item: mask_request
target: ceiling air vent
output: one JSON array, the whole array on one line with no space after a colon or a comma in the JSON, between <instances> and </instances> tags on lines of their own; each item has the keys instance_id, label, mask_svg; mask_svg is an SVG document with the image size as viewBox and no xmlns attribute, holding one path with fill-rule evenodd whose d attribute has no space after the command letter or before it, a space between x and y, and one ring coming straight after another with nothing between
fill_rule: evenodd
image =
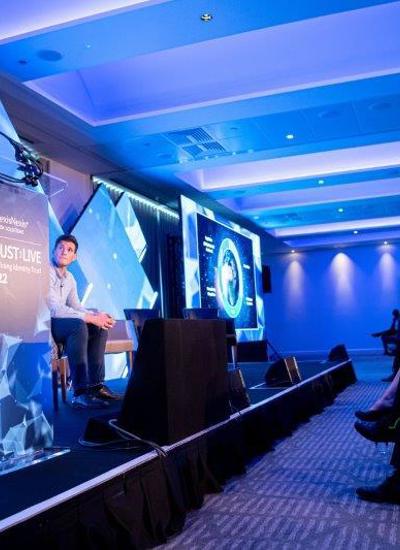
<instances>
[{"instance_id":1,"label":"ceiling air vent","mask_svg":"<svg viewBox=\"0 0 400 550\"><path fill-rule=\"evenodd\" d=\"M224 149L219 143L215 142L209 143L204 143L197 145L193 145L181 148L187 153L190 154L193 158L198 159L202 157L205 157L217 155L219 156L225 154L229 154L229 152Z\"/></svg>"},{"instance_id":2,"label":"ceiling air vent","mask_svg":"<svg viewBox=\"0 0 400 550\"><path fill-rule=\"evenodd\" d=\"M212 141L213 139L206 131L201 128L196 128L179 131L169 132L164 135L169 139L176 145L181 146Z\"/></svg>"},{"instance_id":3,"label":"ceiling air vent","mask_svg":"<svg viewBox=\"0 0 400 550\"><path fill-rule=\"evenodd\" d=\"M201 128L196 128L194 129L190 129L179 131L166 133L165 136L177 146L181 148L186 153L190 155L194 159L199 159L203 157L230 154L219 142L215 141L213 137Z\"/></svg>"},{"instance_id":4,"label":"ceiling air vent","mask_svg":"<svg viewBox=\"0 0 400 550\"><path fill-rule=\"evenodd\" d=\"M219 143L215 141L213 141L211 142L202 144L202 147L208 152L219 152L223 153L227 152L225 148Z\"/></svg>"},{"instance_id":5,"label":"ceiling air vent","mask_svg":"<svg viewBox=\"0 0 400 550\"><path fill-rule=\"evenodd\" d=\"M193 157L196 157L204 153L203 149L196 145L192 145L192 146L183 147L184 151L186 152Z\"/></svg>"}]
</instances>

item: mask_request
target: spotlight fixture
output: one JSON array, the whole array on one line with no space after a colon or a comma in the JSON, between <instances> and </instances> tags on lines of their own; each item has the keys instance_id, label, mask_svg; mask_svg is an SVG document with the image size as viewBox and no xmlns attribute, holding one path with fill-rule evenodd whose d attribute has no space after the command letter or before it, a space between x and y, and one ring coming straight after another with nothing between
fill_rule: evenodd
<instances>
[{"instance_id":1,"label":"spotlight fixture","mask_svg":"<svg viewBox=\"0 0 400 550\"><path fill-rule=\"evenodd\" d=\"M203 13L200 17L200 19L204 22L209 22L213 19L213 15L209 13Z\"/></svg>"},{"instance_id":2,"label":"spotlight fixture","mask_svg":"<svg viewBox=\"0 0 400 550\"><path fill-rule=\"evenodd\" d=\"M319 179L318 182L319 185L321 185L325 183L324 179Z\"/></svg>"},{"instance_id":3,"label":"spotlight fixture","mask_svg":"<svg viewBox=\"0 0 400 550\"><path fill-rule=\"evenodd\" d=\"M343 213L344 212L344 208L340 207L337 209L338 213Z\"/></svg>"},{"instance_id":4,"label":"spotlight fixture","mask_svg":"<svg viewBox=\"0 0 400 550\"><path fill-rule=\"evenodd\" d=\"M260 216L257 215L253 216L254 221L255 220L258 220L260 218L258 217Z\"/></svg>"},{"instance_id":5,"label":"spotlight fixture","mask_svg":"<svg viewBox=\"0 0 400 550\"><path fill-rule=\"evenodd\" d=\"M287 135L285 136L287 140L293 140L295 136L294 135L293 133L287 133L289 134L285 134Z\"/></svg>"},{"instance_id":6,"label":"spotlight fixture","mask_svg":"<svg viewBox=\"0 0 400 550\"><path fill-rule=\"evenodd\" d=\"M355 235L359 234L358 233L358 230L354 230L353 233Z\"/></svg>"},{"instance_id":7,"label":"spotlight fixture","mask_svg":"<svg viewBox=\"0 0 400 550\"><path fill-rule=\"evenodd\" d=\"M385 247L386 246L389 244L388 241L385 240L384 243Z\"/></svg>"},{"instance_id":8,"label":"spotlight fixture","mask_svg":"<svg viewBox=\"0 0 400 550\"><path fill-rule=\"evenodd\" d=\"M291 254L294 254L295 252L295 251L293 248L291 251Z\"/></svg>"}]
</instances>

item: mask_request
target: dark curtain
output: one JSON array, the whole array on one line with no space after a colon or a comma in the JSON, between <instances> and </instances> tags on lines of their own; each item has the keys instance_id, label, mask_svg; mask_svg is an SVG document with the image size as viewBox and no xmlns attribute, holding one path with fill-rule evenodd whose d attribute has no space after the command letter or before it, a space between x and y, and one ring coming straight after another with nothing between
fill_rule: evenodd
<instances>
[{"instance_id":1,"label":"dark curtain","mask_svg":"<svg viewBox=\"0 0 400 550\"><path fill-rule=\"evenodd\" d=\"M260 454L274 447L274 442L290 434L300 423L305 422L313 415L319 413L332 402L337 394L357 379L350 361L340 367L300 386L274 400L261 405L210 432L171 450L165 459L156 458L106 482L0 534L0 546L2 550L31 547L47 550L81 549L138 550L150 548L163 544L183 529L187 511L200 508L206 494L221 491L225 480L245 473L247 464Z\"/></svg>"}]
</instances>

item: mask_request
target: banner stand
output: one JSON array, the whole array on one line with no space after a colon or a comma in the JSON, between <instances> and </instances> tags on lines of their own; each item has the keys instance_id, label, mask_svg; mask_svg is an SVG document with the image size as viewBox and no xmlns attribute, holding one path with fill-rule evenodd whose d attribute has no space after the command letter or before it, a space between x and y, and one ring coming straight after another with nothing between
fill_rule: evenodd
<instances>
[{"instance_id":1,"label":"banner stand","mask_svg":"<svg viewBox=\"0 0 400 550\"><path fill-rule=\"evenodd\" d=\"M0 475L64 453L66 449L51 449L53 441L53 414L49 340L50 330L50 315L46 300L49 286L49 251L48 206L47 197L39 190L33 190L20 184L14 184L0 180L0 418Z\"/></svg>"}]
</instances>

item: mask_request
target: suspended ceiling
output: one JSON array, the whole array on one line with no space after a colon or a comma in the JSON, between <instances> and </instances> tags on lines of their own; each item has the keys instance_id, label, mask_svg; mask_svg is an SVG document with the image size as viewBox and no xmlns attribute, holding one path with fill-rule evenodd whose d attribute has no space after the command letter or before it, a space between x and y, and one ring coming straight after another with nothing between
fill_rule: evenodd
<instances>
[{"instance_id":1,"label":"suspended ceiling","mask_svg":"<svg viewBox=\"0 0 400 550\"><path fill-rule=\"evenodd\" d=\"M0 92L18 127L45 154L111 178L168 198L191 189L215 199L292 249L398 239L400 231L400 2L346 1L171 0L161 1L34 1L13 0L0 24ZM209 22L200 19L205 13L213 16Z\"/></svg>"}]
</instances>

